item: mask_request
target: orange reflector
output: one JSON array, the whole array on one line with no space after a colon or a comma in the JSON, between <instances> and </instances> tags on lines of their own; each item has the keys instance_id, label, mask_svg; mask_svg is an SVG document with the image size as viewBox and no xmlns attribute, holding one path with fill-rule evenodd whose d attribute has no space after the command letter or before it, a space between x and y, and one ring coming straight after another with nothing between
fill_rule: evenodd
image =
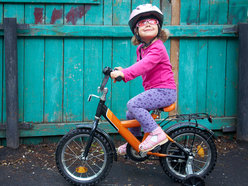
<instances>
[{"instance_id":1,"label":"orange reflector","mask_svg":"<svg viewBox=\"0 0 248 186\"><path fill-rule=\"evenodd\" d=\"M88 169L85 167L77 167L76 170L76 172L81 173L86 173Z\"/></svg>"},{"instance_id":2,"label":"orange reflector","mask_svg":"<svg viewBox=\"0 0 248 186\"><path fill-rule=\"evenodd\" d=\"M199 145L198 147L197 145L197 150L200 157L204 157L205 153L204 155L204 151L203 148Z\"/></svg>"}]
</instances>

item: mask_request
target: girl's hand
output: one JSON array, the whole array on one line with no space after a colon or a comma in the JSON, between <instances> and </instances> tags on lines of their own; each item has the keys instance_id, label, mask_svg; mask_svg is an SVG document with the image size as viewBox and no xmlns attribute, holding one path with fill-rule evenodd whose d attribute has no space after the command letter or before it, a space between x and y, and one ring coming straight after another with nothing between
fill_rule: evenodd
<instances>
[{"instance_id":1,"label":"girl's hand","mask_svg":"<svg viewBox=\"0 0 248 186\"><path fill-rule=\"evenodd\" d=\"M120 77L124 78L124 74L120 71L114 71L110 73L110 76L113 80L114 78L114 83L116 83L116 79L118 76L122 76Z\"/></svg>"},{"instance_id":2,"label":"girl's hand","mask_svg":"<svg viewBox=\"0 0 248 186\"><path fill-rule=\"evenodd\" d=\"M116 69L120 71L124 69L121 67L116 67L113 69Z\"/></svg>"}]
</instances>

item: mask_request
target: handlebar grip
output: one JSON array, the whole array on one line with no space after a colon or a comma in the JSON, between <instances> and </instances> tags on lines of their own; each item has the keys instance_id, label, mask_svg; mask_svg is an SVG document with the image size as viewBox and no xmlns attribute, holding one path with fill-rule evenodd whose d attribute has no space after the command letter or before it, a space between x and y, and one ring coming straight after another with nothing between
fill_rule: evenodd
<instances>
[{"instance_id":1,"label":"handlebar grip","mask_svg":"<svg viewBox=\"0 0 248 186\"><path fill-rule=\"evenodd\" d=\"M118 78L114 78L119 82L123 79L122 78L121 76L116 77Z\"/></svg>"}]
</instances>

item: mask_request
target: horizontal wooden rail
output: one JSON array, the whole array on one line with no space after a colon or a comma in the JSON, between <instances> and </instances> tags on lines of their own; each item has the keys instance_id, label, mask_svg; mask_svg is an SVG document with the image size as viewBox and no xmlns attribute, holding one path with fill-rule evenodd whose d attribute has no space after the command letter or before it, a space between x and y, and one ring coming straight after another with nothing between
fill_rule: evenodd
<instances>
[{"instance_id":1,"label":"horizontal wooden rail","mask_svg":"<svg viewBox=\"0 0 248 186\"><path fill-rule=\"evenodd\" d=\"M25 30L17 30L17 36L53 36L74 37L131 37L133 36L128 26L82 26L60 25L34 25L30 24L29 29ZM194 25L196 26L188 25L178 26L166 26L162 27L169 30L171 34L171 37L236 37L238 32L237 30L237 26L233 25ZM0 32L1 37L4 33L1 29ZM0 29L3 27L0 24Z\"/></svg>"},{"instance_id":2,"label":"horizontal wooden rail","mask_svg":"<svg viewBox=\"0 0 248 186\"><path fill-rule=\"evenodd\" d=\"M0 2L7 3L60 3L60 4L64 3L73 4L71 3L84 4L100 4L100 0L4 0Z\"/></svg>"},{"instance_id":3,"label":"horizontal wooden rail","mask_svg":"<svg viewBox=\"0 0 248 186\"><path fill-rule=\"evenodd\" d=\"M31 129L30 130L24 129L20 129L20 137L29 137L48 136L52 136L63 135L70 131L70 130L75 129L77 124L88 124L92 125L92 122L77 122L73 123L51 123L29 124L31 125ZM210 129L213 130L222 130L226 128L227 127L236 126L237 121L237 117L226 117L222 118L213 118L213 123L210 123L206 120L199 120L198 123L205 126ZM99 127L103 129L107 132L110 133L117 133L117 131L108 123L103 121L99 126ZM0 130L0 138L5 138L6 136L6 131L4 130ZM164 127L167 128L176 123L176 121L173 121ZM162 120L157 120L158 124Z\"/></svg>"}]
</instances>

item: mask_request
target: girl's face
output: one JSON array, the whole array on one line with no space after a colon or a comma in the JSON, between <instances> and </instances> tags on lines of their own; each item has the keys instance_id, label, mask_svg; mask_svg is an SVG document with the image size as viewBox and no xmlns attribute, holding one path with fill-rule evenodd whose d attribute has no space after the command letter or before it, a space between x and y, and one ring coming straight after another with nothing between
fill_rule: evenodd
<instances>
[{"instance_id":1,"label":"girl's face","mask_svg":"<svg viewBox=\"0 0 248 186\"><path fill-rule=\"evenodd\" d=\"M143 41L147 43L152 39L157 36L158 32L158 27L157 23L151 22L152 23L148 23L151 21L146 21L144 24L144 20L141 20L141 24L142 23L138 28L139 35ZM138 22L137 26L139 24ZM151 18L150 20L152 20Z\"/></svg>"}]
</instances>

